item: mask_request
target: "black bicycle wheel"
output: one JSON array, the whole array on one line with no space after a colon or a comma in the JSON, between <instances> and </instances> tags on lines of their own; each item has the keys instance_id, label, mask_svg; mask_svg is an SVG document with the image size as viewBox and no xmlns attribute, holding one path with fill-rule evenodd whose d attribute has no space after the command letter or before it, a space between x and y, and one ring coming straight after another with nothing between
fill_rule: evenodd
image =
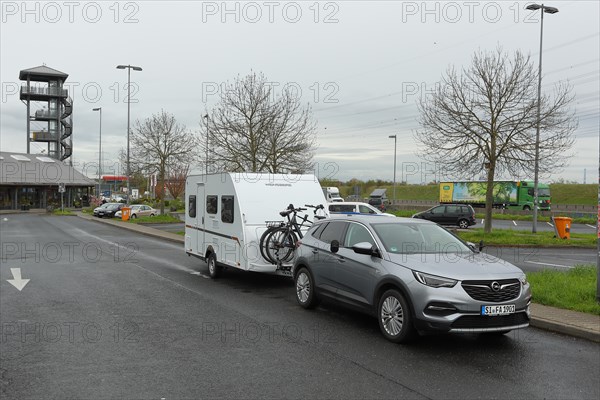
<instances>
[{"instance_id":1,"label":"black bicycle wheel","mask_svg":"<svg viewBox=\"0 0 600 400\"><path fill-rule=\"evenodd\" d=\"M292 260L297 240L295 233L291 231L289 231L287 227L282 227L274 230L267 238L265 248L268 256L274 263L281 262L287 262Z\"/></svg>"},{"instance_id":2,"label":"black bicycle wheel","mask_svg":"<svg viewBox=\"0 0 600 400\"><path fill-rule=\"evenodd\" d=\"M268 262L274 264L276 263L276 261L270 258L270 257L266 249L266 246L268 241L268 237L274 230L280 228L276 226L271 226L267 228L267 229L261 236L259 243L259 248L261 256Z\"/></svg>"}]
</instances>

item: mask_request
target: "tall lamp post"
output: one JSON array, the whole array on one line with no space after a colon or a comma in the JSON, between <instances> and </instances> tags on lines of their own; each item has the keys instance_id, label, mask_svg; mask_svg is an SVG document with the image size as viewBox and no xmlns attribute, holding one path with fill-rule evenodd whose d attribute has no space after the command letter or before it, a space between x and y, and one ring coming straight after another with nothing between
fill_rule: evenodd
<instances>
[{"instance_id":1,"label":"tall lamp post","mask_svg":"<svg viewBox=\"0 0 600 400\"><path fill-rule=\"evenodd\" d=\"M206 132L205 151L205 174L208 175L208 154L209 134L209 115L207 114L203 117L206 121Z\"/></svg>"},{"instance_id":2,"label":"tall lamp post","mask_svg":"<svg viewBox=\"0 0 600 400\"><path fill-rule=\"evenodd\" d=\"M127 89L128 93L127 98L127 104L128 106L127 111L127 201L129 204L131 191L130 184L130 75L131 69L138 71L142 71L142 68L140 67L129 65L119 65L115 68L120 69L128 69L128 82Z\"/></svg>"},{"instance_id":3,"label":"tall lamp post","mask_svg":"<svg viewBox=\"0 0 600 400\"><path fill-rule=\"evenodd\" d=\"M539 192L538 188L539 184L539 157L540 135L541 103L541 91L542 69L542 55L543 33L543 27L544 13L554 14L558 12L558 8L535 4L527 5L526 10L541 10L540 44L539 55L538 87L537 115L535 149L534 172L534 193L533 216L533 220L532 233L537 233L538 208L539 206Z\"/></svg>"},{"instance_id":4,"label":"tall lamp post","mask_svg":"<svg viewBox=\"0 0 600 400\"><path fill-rule=\"evenodd\" d=\"M93 108L93 111L99 111L99 119L100 117L99 124L99 154L98 175L98 187L97 196L100 197L101 195L101 177L102 169L101 148L102 148L101 143L102 121L102 107L97 107L99 108Z\"/></svg>"},{"instance_id":5,"label":"tall lamp post","mask_svg":"<svg viewBox=\"0 0 600 400\"><path fill-rule=\"evenodd\" d=\"M396 198L396 159L397 139L397 135L390 135L389 138L393 138L394 140L394 164L393 183L393 201L395 204Z\"/></svg>"}]
</instances>

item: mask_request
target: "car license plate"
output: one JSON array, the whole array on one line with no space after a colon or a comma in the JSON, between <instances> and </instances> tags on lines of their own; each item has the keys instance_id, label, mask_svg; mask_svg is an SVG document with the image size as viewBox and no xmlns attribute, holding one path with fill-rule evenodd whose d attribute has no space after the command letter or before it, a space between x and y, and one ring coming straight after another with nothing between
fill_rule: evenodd
<instances>
[{"instance_id":1,"label":"car license plate","mask_svg":"<svg viewBox=\"0 0 600 400\"><path fill-rule=\"evenodd\" d=\"M515 314L515 305L496 305L494 306L481 306L481 315L491 316L506 315Z\"/></svg>"}]
</instances>

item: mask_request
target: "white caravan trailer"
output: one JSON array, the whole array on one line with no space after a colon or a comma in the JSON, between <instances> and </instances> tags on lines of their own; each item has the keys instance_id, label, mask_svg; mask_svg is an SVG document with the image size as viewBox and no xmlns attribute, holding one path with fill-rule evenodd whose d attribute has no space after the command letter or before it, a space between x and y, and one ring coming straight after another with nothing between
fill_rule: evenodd
<instances>
[{"instance_id":1,"label":"white caravan trailer","mask_svg":"<svg viewBox=\"0 0 600 400\"><path fill-rule=\"evenodd\" d=\"M325 198L317 178L313 175L250 173L219 173L215 174L189 176L186 181L185 251L189 255L196 256L208 263L211 277L216 277L223 266L252 271L289 275L287 268L281 269L265 260L261 255L259 244L261 236L267 228L266 221L284 221L279 213L292 204L296 207L303 207L307 204L313 205L326 204ZM320 210L321 215L328 216L328 210ZM311 209L309 219L313 220Z\"/></svg>"}]
</instances>

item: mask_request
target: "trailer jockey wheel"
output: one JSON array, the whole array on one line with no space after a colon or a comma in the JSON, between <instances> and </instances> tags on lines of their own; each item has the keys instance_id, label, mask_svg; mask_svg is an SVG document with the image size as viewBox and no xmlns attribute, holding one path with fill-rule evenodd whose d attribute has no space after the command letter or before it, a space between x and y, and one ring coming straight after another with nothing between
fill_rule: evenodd
<instances>
[{"instance_id":1,"label":"trailer jockey wheel","mask_svg":"<svg viewBox=\"0 0 600 400\"><path fill-rule=\"evenodd\" d=\"M207 260L209 275L212 279L217 279L220 275L222 271L222 267L218 265L217 264L216 257L214 253L211 253L208 258Z\"/></svg>"}]
</instances>

